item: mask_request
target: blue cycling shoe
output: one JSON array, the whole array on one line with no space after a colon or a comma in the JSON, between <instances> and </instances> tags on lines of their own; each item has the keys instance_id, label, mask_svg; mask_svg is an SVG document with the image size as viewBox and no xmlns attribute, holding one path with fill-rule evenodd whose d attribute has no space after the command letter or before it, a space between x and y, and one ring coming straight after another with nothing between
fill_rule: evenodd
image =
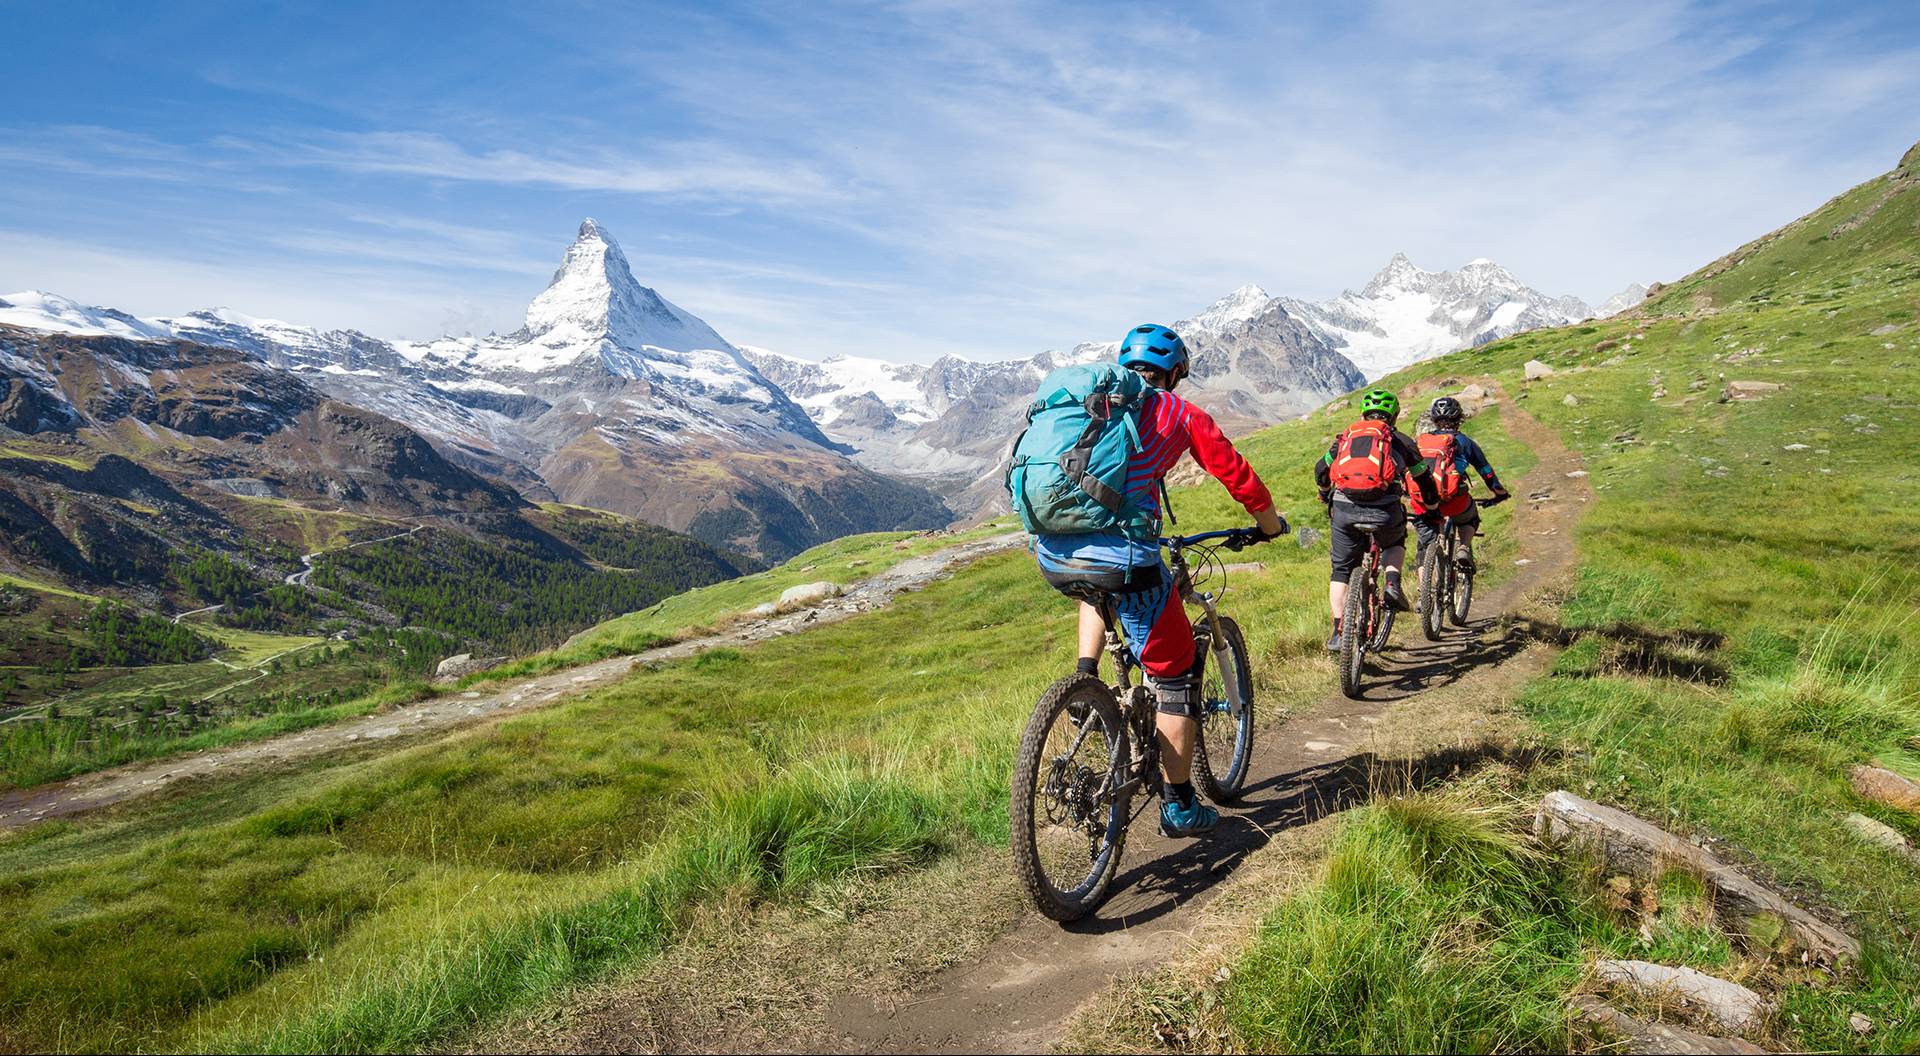
<instances>
[{"instance_id":1,"label":"blue cycling shoe","mask_svg":"<svg viewBox=\"0 0 1920 1056\"><path fill-rule=\"evenodd\" d=\"M1196 798L1191 805L1183 806L1176 801L1163 802L1160 818L1160 833L1167 838L1182 838L1198 836L1213 830L1219 821L1219 812L1201 803Z\"/></svg>"}]
</instances>

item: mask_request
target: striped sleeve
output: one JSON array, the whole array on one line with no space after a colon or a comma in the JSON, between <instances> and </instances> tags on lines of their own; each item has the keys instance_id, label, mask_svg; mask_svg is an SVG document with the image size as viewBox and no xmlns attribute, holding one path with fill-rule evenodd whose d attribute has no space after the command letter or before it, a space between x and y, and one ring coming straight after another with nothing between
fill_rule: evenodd
<instances>
[{"instance_id":1,"label":"striped sleeve","mask_svg":"<svg viewBox=\"0 0 1920 1056\"><path fill-rule=\"evenodd\" d=\"M1182 400L1187 435L1196 462L1225 486L1232 497L1251 514L1272 508L1274 504L1269 491L1247 461L1224 435L1212 418L1203 409Z\"/></svg>"}]
</instances>

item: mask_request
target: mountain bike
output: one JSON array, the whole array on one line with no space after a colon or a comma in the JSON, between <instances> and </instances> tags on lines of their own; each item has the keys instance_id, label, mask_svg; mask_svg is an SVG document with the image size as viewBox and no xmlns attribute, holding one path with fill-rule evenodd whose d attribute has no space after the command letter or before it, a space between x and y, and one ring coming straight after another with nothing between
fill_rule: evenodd
<instances>
[{"instance_id":1,"label":"mountain bike","mask_svg":"<svg viewBox=\"0 0 1920 1056\"><path fill-rule=\"evenodd\" d=\"M1059 922L1078 920L1099 906L1117 872L1137 791L1160 792L1156 704L1151 688L1133 676L1139 665L1116 620L1111 595L1092 597L1107 625L1105 648L1115 664L1116 681L1109 686L1097 676L1076 674L1055 682L1040 698L1023 732L1012 778L1010 810L1015 870L1041 913ZM1225 588L1225 570L1215 553L1219 546L1236 551L1265 538L1252 529L1235 529L1159 539L1183 601L1202 610L1192 624L1202 692L1192 773L1196 789L1218 804L1230 803L1243 792L1253 747L1254 705L1249 656L1239 626L1216 605ZM1197 581L1214 587L1200 591Z\"/></svg>"},{"instance_id":2,"label":"mountain bike","mask_svg":"<svg viewBox=\"0 0 1920 1056\"><path fill-rule=\"evenodd\" d=\"M1457 560L1458 541L1454 517L1444 517L1436 536L1423 550L1421 557L1419 598L1416 607L1427 640L1439 640L1447 619L1457 626L1466 626L1471 603L1475 570L1471 567L1462 567ZM1502 500L1496 496L1485 500L1469 500L1483 509L1497 504Z\"/></svg>"},{"instance_id":3,"label":"mountain bike","mask_svg":"<svg viewBox=\"0 0 1920 1056\"><path fill-rule=\"evenodd\" d=\"M1389 640L1396 613L1385 598L1381 568L1382 550L1377 539L1377 525L1358 524L1353 527L1368 536L1368 550L1350 577L1342 619L1341 649L1339 655L1340 684L1343 695L1358 700L1365 654L1382 650Z\"/></svg>"}]
</instances>

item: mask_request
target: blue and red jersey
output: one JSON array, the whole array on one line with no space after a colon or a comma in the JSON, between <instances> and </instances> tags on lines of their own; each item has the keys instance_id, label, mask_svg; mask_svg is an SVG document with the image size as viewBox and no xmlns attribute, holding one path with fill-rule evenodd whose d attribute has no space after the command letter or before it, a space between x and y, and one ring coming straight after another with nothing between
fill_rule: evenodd
<instances>
[{"instance_id":1,"label":"blue and red jersey","mask_svg":"<svg viewBox=\"0 0 1920 1056\"><path fill-rule=\"evenodd\" d=\"M1189 452L1198 464L1225 486L1234 499L1252 514L1274 506L1268 489L1206 411L1174 393L1154 389L1148 395L1139 417L1140 448L1130 458L1124 492L1130 504L1162 515L1159 481ZM1157 544L1129 539L1117 532L1073 535L1042 535L1035 540L1035 551L1043 566L1059 572L1073 567L1132 568L1160 562Z\"/></svg>"}]
</instances>

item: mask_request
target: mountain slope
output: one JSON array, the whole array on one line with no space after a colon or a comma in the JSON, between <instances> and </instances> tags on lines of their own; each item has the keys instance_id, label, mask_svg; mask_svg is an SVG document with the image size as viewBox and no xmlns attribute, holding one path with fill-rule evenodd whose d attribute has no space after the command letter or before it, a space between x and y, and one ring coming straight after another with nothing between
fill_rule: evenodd
<instances>
[{"instance_id":1,"label":"mountain slope","mask_svg":"<svg viewBox=\"0 0 1920 1056\"><path fill-rule=\"evenodd\" d=\"M0 299L0 321L39 329L152 340L183 339L242 351L347 404L413 425L453 461L508 482L529 497L606 509L686 532L728 549L780 558L848 532L939 526L952 518L940 501L923 489L854 464L801 407L707 324L638 282L616 241L588 218L546 288L530 303L524 326L511 334L391 344L354 331L326 331L214 309L171 318L143 319L33 291ZM28 391L10 415L39 414Z\"/></svg>"},{"instance_id":2,"label":"mountain slope","mask_svg":"<svg viewBox=\"0 0 1920 1056\"><path fill-rule=\"evenodd\" d=\"M747 354L760 371L790 391L830 436L853 449L859 462L926 480L945 490L954 509L970 515L1004 510L999 468L1020 429L1026 405L1038 380L1056 367L1115 355L1117 342L1085 342L1066 352L1049 351L1027 359L982 362L947 356L928 364L904 364L837 356L816 364L756 348ZM1365 380L1349 362L1257 286L1244 286L1175 326L1193 351L1193 374L1183 391L1233 432L1241 432L1302 413Z\"/></svg>"},{"instance_id":3,"label":"mountain slope","mask_svg":"<svg viewBox=\"0 0 1920 1056\"><path fill-rule=\"evenodd\" d=\"M106 589L143 603L184 602L181 567L203 552L234 561L259 592L300 568L299 549L316 543L315 519L330 519L364 535L393 534L392 525L432 525L469 538L482 553L522 547L561 576L593 577L592 560L565 539L564 526L539 513L513 490L456 464L406 425L320 393L298 374L270 366L247 352L186 341L63 334L0 326L0 566L88 589ZM737 561L694 544L676 560L702 570L697 583L738 573ZM476 579L470 585L484 601L486 584ZM677 572L660 580L661 587L680 582ZM597 608L584 616L589 623L607 612Z\"/></svg>"},{"instance_id":4,"label":"mountain slope","mask_svg":"<svg viewBox=\"0 0 1920 1056\"><path fill-rule=\"evenodd\" d=\"M1317 335L1351 359L1368 378L1376 378L1412 363L1530 329L1577 321L1593 316L1593 310L1575 297L1552 298L1524 285L1498 264L1481 258L1456 271L1429 272L1415 266L1404 254L1398 254L1358 292L1350 290L1327 302L1310 303L1291 298L1282 299L1290 311L1307 322Z\"/></svg>"}]
</instances>

